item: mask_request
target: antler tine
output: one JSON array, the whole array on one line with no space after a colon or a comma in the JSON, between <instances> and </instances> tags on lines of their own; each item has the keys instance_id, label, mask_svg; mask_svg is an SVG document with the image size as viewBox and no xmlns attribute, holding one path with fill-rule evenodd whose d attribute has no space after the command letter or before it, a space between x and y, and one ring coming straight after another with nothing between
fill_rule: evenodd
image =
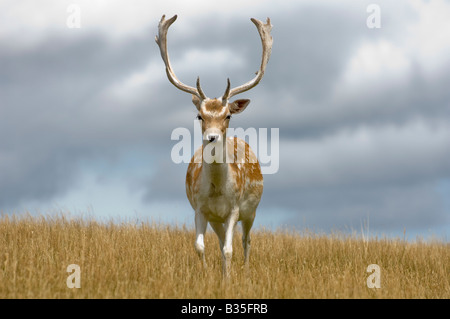
<instances>
[{"instance_id":1,"label":"antler tine","mask_svg":"<svg viewBox=\"0 0 450 319\"><path fill-rule=\"evenodd\" d=\"M224 106L227 102L229 98L230 88L230 80L231 79L227 78L227 87L223 96L222 97L222 102Z\"/></svg>"},{"instance_id":2,"label":"antler tine","mask_svg":"<svg viewBox=\"0 0 450 319\"><path fill-rule=\"evenodd\" d=\"M167 34L168 30L172 23L174 23L177 18L177 15L175 15L171 18L165 21L165 15L163 15L159 23L158 28L158 36L155 37L155 40L158 45L160 49L161 56L165 64L166 68L166 73L169 80L174 86L181 90L191 94L195 95L201 99L205 99L206 97L201 89L198 78L197 82L197 88L192 87L185 84L178 80L171 66L168 54L167 45Z\"/></svg>"},{"instance_id":3,"label":"antler tine","mask_svg":"<svg viewBox=\"0 0 450 319\"><path fill-rule=\"evenodd\" d=\"M201 78L197 77L197 83L196 81L197 90L199 94L199 97L202 99L206 99L206 97L202 89L201 88L200 83L200 79Z\"/></svg>"},{"instance_id":4,"label":"antler tine","mask_svg":"<svg viewBox=\"0 0 450 319\"><path fill-rule=\"evenodd\" d=\"M267 64L271 54L273 39L270 33L272 29L272 26L270 22L270 18L267 18L266 24L256 19L250 18L257 28L261 38L262 46L262 61L259 69L256 74L254 78L248 82L242 85L232 89L229 94L228 98L246 91L249 90L257 85L263 77L265 70Z\"/></svg>"}]
</instances>

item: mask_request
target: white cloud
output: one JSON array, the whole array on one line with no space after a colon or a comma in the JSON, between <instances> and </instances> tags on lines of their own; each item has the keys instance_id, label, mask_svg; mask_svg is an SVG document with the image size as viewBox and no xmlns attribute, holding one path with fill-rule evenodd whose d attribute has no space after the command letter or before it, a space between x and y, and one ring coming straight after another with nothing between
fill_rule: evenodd
<instances>
[{"instance_id":1,"label":"white cloud","mask_svg":"<svg viewBox=\"0 0 450 319\"><path fill-rule=\"evenodd\" d=\"M43 0L39 1L25 0L21 1L5 0L0 3L0 39L14 39L18 45L29 45L38 41L50 32L60 32L70 34L70 32L100 32L112 38L123 37L133 33L139 33L147 30L148 25L155 26L163 14L170 16L176 14L187 18L181 19L178 23L184 30L197 18L203 15L213 15L254 16L257 12L262 11L270 4L269 0L262 1L258 0L246 1L232 0L216 2L201 0L187 1L183 0L169 1L158 1L136 0L128 1L118 0L114 1L98 0L63 0L59 1ZM66 10L72 3L80 7L81 28L73 31L67 27L66 22L70 14Z\"/></svg>"},{"instance_id":2,"label":"white cloud","mask_svg":"<svg viewBox=\"0 0 450 319\"><path fill-rule=\"evenodd\" d=\"M346 86L351 87L353 90L361 84L376 83L380 81L385 82L389 82L403 76L406 76L411 66L411 62L405 50L404 49L385 39L374 42L365 42L357 49L354 55L350 58L345 72L343 76L343 80Z\"/></svg>"},{"instance_id":3,"label":"white cloud","mask_svg":"<svg viewBox=\"0 0 450 319\"><path fill-rule=\"evenodd\" d=\"M422 75L432 78L437 73L441 72L442 66L450 62L450 18L450 5L448 1L440 0L424 1L409 1L406 7L404 3L381 4L381 18L390 21L383 24L381 29L371 30L367 37L354 50L350 56L339 80L336 84L334 90L337 98L348 95L356 94L360 90L382 90L396 84L408 81L412 68L419 67ZM400 10L408 12L410 17L398 12Z\"/></svg>"},{"instance_id":4,"label":"white cloud","mask_svg":"<svg viewBox=\"0 0 450 319\"><path fill-rule=\"evenodd\" d=\"M417 18L405 25L403 41L400 38L399 40L409 52L416 57L420 64L424 66L424 72L429 73L438 71L442 64L449 61L450 51L450 2L443 0L435 0L425 1L415 0L408 2L415 10Z\"/></svg>"},{"instance_id":5,"label":"white cloud","mask_svg":"<svg viewBox=\"0 0 450 319\"><path fill-rule=\"evenodd\" d=\"M225 48L221 49L201 50L196 49L192 49L188 51L179 59L171 61L171 63L175 73L179 76L182 82L182 74L201 74L207 72L215 73L216 74L225 69L230 68L236 68L243 67L244 62L241 56L235 54L230 50Z\"/></svg>"}]
</instances>

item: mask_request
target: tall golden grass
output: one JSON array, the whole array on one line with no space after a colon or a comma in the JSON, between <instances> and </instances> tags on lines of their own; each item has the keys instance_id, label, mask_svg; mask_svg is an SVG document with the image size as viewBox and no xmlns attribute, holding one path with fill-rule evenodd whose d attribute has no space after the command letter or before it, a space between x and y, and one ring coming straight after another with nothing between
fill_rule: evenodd
<instances>
[{"instance_id":1,"label":"tall golden grass","mask_svg":"<svg viewBox=\"0 0 450 319\"><path fill-rule=\"evenodd\" d=\"M232 270L230 280L222 280L221 256L215 234L208 232L205 239L208 268L204 270L194 250L194 231L184 226L178 227L151 223L101 222L64 216L42 217L20 217L4 215L0 217L0 298L450 298L450 245L442 241L425 241L407 242L401 239L382 238L367 240L355 235L319 235L307 232L270 231L262 230L253 231L250 263L248 268L243 267L243 252L239 233L235 234ZM68 273L66 268L71 264L79 264L81 273L81 288L67 288ZM368 264L380 265L381 288L367 288Z\"/></svg>"}]
</instances>

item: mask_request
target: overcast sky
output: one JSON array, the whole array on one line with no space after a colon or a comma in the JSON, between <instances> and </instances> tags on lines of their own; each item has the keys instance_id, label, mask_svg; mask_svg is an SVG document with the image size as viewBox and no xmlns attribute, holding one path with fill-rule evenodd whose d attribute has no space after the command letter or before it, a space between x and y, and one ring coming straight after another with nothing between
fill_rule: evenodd
<instances>
[{"instance_id":1,"label":"overcast sky","mask_svg":"<svg viewBox=\"0 0 450 319\"><path fill-rule=\"evenodd\" d=\"M320 231L361 231L361 225L369 224L370 233L389 236L426 237L434 235L447 239L450 229L450 18L450 2L441 0L369 1L234 1L1 1L0 5L0 210L6 214L67 212L99 218L146 219L190 226L194 223L193 212L186 197L184 184L187 164L175 164L171 159L171 149L177 142L170 139L173 129L184 127L193 132L196 112L189 95L169 84L154 36L162 14L179 16L169 31L169 51L173 67L181 81L193 86L198 75L207 96L222 96L228 76L235 87L252 78L260 63L261 47L259 36L249 18L272 19L274 45L264 78L257 87L237 97L252 99L244 113L232 117L231 127L279 129L279 171L265 176L264 192L254 225L274 229L285 226ZM369 28L366 21L374 11L366 12L371 3L380 7L380 28ZM80 9L80 28L69 28L67 22L72 20L72 2Z\"/></svg>"}]
</instances>

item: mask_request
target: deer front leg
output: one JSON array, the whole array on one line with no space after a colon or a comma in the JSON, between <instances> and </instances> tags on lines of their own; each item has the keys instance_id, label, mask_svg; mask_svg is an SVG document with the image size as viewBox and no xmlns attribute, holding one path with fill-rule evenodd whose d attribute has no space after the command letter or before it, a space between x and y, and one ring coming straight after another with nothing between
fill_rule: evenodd
<instances>
[{"instance_id":1,"label":"deer front leg","mask_svg":"<svg viewBox=\"0 0 450 319\"><path fill-rule=\"evenodd\" d=\"M220 250L223 254L223 250L225 238L225 232L223 224L218 222L212 222L210 221L209 223L218 237Z\"/></svg>"},{"instance_id":2,"label":"deer front leg","mask_svg":"<svg viewBox=\"0 0 450 319\"><path fill-rule=\"evenodd\" d=\"M248 266L248 262L250 253L250 242L251 244L250 231L254 220L252 219L248 219L246 220L242 220L242 229L243 231L242 240L244 251L244 263L246 267Z\"/></svg>"},{"instance_id":3,"label":"deer front leg","mask_svg":"<svg viewBox=\"0 0 450 319\"><path fill-rule=\"evenodd\" d=\"M232 243L234 231L234 228L237 222L239 215L239 208L236 207L232 210L230 215L225 223L225 239L223 249L223 273L225 277L229 277L230 269L232 254Z\"/></svg>"},{"instance_id":4,"label":"deer front leg","mask_svg":"<svg viewBox=\"0 0 450 319\"><path fill-rule=\"evenodd\" d=\"M195 244L195 248L199 256L202 260L204 268L206 268L205 251L204 239L204 235L206 231L207 225L207 220L203 213L199 211L196 211L195 216L196 239Z\"/></svg>"}]
</instances>

